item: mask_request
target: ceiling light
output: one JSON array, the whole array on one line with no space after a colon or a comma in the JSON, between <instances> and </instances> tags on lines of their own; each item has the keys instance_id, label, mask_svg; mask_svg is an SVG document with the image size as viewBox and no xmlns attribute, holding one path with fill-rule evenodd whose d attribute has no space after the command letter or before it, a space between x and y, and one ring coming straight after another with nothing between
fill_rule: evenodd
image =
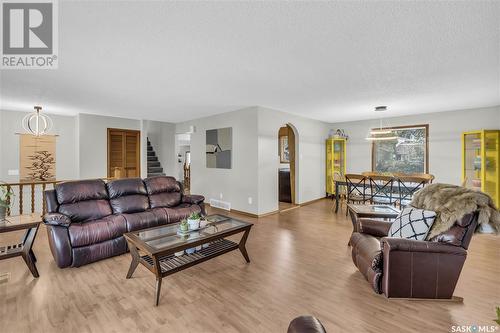
<instances>
[{"instance_id":1,"label":"ceiling light","mask_svg":"<svg viewBox=\"0 0 500 333\"><path fill-rule=\"evenodd\" d=\"M369 131L369 135L366 138L366 140L373 141L384 141L397 140L398 136L394 135L394 131L393 130L388 128L384 128L382 122L382 117L380 117L380 124L379 128L372 129ZM387 106L376 106L374 110L374 111L378 112L382 112L387 110Z\"/></svg>"},{"instance_id":2,"label":"ceiling light","mask_svg":"<svg viewBox=\"0 0 500 333\"><path fill-rule=\"evenodd\" d=\"M35 136L40 136L44 135L48 133L52 127L52 121L49 117L45 115L40 113L42 108L41 106L34 106L35 111L25 116L22 121L22 125L24 130Z\"/></svg>"}]
</instances>

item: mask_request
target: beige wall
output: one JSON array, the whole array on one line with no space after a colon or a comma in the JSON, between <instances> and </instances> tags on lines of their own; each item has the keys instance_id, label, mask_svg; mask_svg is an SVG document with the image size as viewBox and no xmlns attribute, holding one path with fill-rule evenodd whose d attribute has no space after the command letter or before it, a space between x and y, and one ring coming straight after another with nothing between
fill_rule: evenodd
<instances>
[{"instance_id":1,"label":"beige wall","mask_svg":"<svg viewBox=\"0 0 500 333\"><path fill-rule=\"evenodd\" d=\"M278 210L278 171L280 167L278 151L278 134L279 128L290 123L296 130L296 176L297 200L298 204L325 197L325 142L329 128L328 124L318 121L267 108L259 107L258 118L258 139L259 149L258 153L259 215Z\"/></svg>"},{"instance_id":2,"label":"beige wall","mask_svg":"<svg viewBox=\"0 0 500 333\"><path fill-rule=\"evenodd\" d=\"M222 193L222 200L230 202L233 209L258 214L257 161L258 144L257 135L257 106L189 121L177 124L176 133L184 133L189 130L189 126L194 125L197 129L191 136L190 148L191 154L191 193L204 195L208 202L211 198L219 200ZM224 128L232 127L233 142L232 159L232 169L206 168L206 130L211 129ZM250 205L249 198L253 201Z\"/></svg>"}]
</instances>

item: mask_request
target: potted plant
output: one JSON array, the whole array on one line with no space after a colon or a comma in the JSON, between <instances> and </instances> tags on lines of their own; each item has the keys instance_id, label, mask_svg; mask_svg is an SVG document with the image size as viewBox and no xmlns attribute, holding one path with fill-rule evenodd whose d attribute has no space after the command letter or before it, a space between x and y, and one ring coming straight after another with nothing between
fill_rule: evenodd
<instances>
[{"instance_id":1,"label":"potted plant","mask_svg":"<svg viewBox=\"0 0 500 333\"><path fill-rule=\"evenodd\" d=\"M189 225L189 229L191 230L198 229L200 226L200 214L198 213L193 213L188 217L187 221Z\"/></svg>"},{"instance_id":2,"label":"potted plant","mask_svg":"<svg viewBox=\"0 0 500 333\"><path fill-rule=\"evenodd\" d=\"M6 217L7 210L9 207L10 199L13 195L13 192L11 188L7 187L7 185L4 185L0 184L0 221L4 221Z\"/></svg>"},{"instance_id":3,"label":"potted plant","mask_svg":"<svg viewBox=\"0 0 500 333\"><path fill-rule=\"evenodd\" d=\"M189 232L188 231L189 229L189 225L186 219L183 219L180 224L179 227L180 231L183 233Z\"/></svg>"}]
</instances>

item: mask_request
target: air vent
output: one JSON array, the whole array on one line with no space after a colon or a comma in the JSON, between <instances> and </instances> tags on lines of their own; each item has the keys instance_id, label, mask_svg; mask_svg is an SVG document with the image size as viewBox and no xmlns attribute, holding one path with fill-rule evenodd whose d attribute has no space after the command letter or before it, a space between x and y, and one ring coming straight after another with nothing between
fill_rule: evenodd
<instances>
[{"instance_id":1,"label":"air vent","mask_svg":"<svg viewBox=\"0 0 500 333\"><path fill-rule=\"evenodd\" d=\"M212 207L221 209L229 211L231 210L231 203L229 202L224 201L215 199L210 199L210 206Z\"/></svg>"},{"instance_id":2,"label":"air vent","mask_svg":"<svg viewBox=\"0 0 500 333\"><path fill-rule=\"evenodd\" d=\"M10 279L10 275L12 275L8 272L6 273L0 273L0 284L2 284L7 283Z\"/></svg>"}]
</instances>

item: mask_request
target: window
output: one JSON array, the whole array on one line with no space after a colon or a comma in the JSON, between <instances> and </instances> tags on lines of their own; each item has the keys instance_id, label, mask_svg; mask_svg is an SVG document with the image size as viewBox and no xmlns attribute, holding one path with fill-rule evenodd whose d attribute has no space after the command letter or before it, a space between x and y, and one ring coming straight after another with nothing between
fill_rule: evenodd
<instances>
[{"instance_id":1,"label":"window","mask_svg":"<svg viewBox=\"0 0 500 333\"><path fill-rule=\"evenodd\" d=\"M428 125L415 125L411 126L404 126L387 128L392 130L397 139L388 141L372 141L372 171L383 173L399 172L400 173L428 173Z\"/></svg>"}]
</instances>

